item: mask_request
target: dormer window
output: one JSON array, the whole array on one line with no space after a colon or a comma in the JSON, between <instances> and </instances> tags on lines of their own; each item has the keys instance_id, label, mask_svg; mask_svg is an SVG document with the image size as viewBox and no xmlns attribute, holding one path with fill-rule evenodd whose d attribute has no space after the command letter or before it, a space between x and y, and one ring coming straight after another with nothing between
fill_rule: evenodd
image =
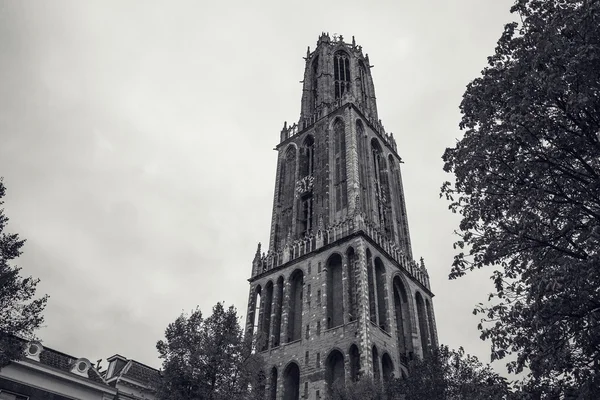
<instances>
[{"instance_id":1,"label":"dormer window","mask_svg":"<svg viewBox=\"0 0 600 400\"><path fill-rule=\"evenodd\" d=\"M26 357L33 360L40 361L40 355L43 349L43 347L39 342L35 341L33 341L28 344L26 352Z\"/></svg>"},{"instance_id":2,"label":"dormer window","mask_svg":"<svg viewBox=\"0 0 600 400\"><path fill-rule=\"evenodd\" d=\"M87 377L87 375L88 371L91 366L91 365L90 361L84 358L80 358L74 362L72 369L71 367L71 372L78 375L85 377Z\"/></svg>"},{"instance_id":3,"label":"dormer window","mask_svg":"<svg viewBox=\"0 0 600 400\"><path fill-rule=\"evenodd\" d=\"M340 51L334 54L334 85L335 99L341 99L345 92L350 91L350 66L348 54L342 51Z\"/></svg>"}]
</instances>

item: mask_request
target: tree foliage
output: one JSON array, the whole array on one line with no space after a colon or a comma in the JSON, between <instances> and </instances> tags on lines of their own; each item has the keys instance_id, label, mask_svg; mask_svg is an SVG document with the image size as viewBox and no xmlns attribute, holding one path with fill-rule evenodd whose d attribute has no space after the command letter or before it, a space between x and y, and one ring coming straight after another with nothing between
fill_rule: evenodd
<instances>
[{"instance_id":1,"label":"tree foliage","mask_svg":"<svg viewBox=\"0 0 600 400\"><path fill-rule=\"evenodd\" d=\"M0 208L0 368L7 365L12 361L23 358L26 341L34 339L34 332L44 322L42 313L45 307L48 295L38 299L34 299L37 284L39 280L31 277L23 278L19 275L21 268L10 264L20 256L25 240L19 238L18 234L3 232L9 220L4 214L4 209ZM2 200L6 191L2 178L0 178L0 207L5 203Z\"/></svg>"},{"instance_id":2,"label":"tree foliage","mask_svg":"<svg viewBox=\"0 0 600 400\"><path fill-rule=\"evenodd\" d=\"M238 320L237 312L233 306L226 309L218 302L213 308L211 317L203 318L201 311L197 308L188 316L183 314L167 327L165 333L165 340L158 341L157 346L159 357L163 360L161 381L158 386L158 398L165 400L204 400L259 399L264 397L265 376L262 361L257 355L251 354L251 346L243 340L243 333Z\"/></svg>"},{"instance_id":3,"label":"tree foliage","mask_svg":"<svg viewBox=\"0 0 600 400\"><path fill-rule=\"evenodd\" d=\"M461 347L457 350L451 350L446 346L442 345L423 359L416 359L409 364L410 375L405 379L394 379L382 385L369 379L364 378L356 382L346 383L346 385L336 383L333 388L332 400L482 400L502 400L515 398L511 392L507 381L496 373L489 365L484 365L475 356L467 355Z\"/></svg>"},{"instance_id":4,"label":"tree foliage","mask_svg":"<svg viewBox=\"0 0 600 400\"><path fill-rule=\"evenodd\" d=\"M455 183L444 183L441 194L451 201L450 210L461 215L455 256L450 277L456 278L475 268L492 267L495 288L486 305L480 304L474 313L482 313L481 338L491 340L492 359L501 359L512 352L517 358L508 364L510 372L530 370L526 383L541 395L545 393L563 393L570 387L599 388L600 338L600 37L600 1L591 0L518 0L511 10L522 22L507 24L495 50L481 76L468 85L461 105L463 138L443 155L445 171L455 173Z\"/></svg>"},{"instance_id":5,"label":"tree foliage","mask_svg":"<svg viewBox=\"0 0 600 400\"><path fill-rule=\"evenodd\" d=\"M462 347L457 350L451 350L447 346L442 345L423 359L417 359L409 364L410 372L409 377L404 380L395 380L386 391L400 399L401 395L405 395L405 400L498 400L507 399L510 394L509 385L505 379L500 376L488 365L482 364L477 357L466 354Z\"/></svg>"},{"instance_id":6,"label":"tree foliage","mask_svg":"<svg viewBox=\"0 0 600 400\"><path fill-rule=\"evenodd\" d=\"M339 380L335 382L332 389L331 400L382 400L384 392L383 387L379 384L368 378L364 378L354 382L348 382L344 384L342 380Z\"/></svg>"}]
</instances>

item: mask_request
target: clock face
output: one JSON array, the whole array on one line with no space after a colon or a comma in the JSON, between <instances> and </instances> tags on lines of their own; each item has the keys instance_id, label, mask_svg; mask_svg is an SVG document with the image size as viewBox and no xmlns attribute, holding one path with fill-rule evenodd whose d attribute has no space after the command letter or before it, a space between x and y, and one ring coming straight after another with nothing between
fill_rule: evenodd
<instances>
[{"instance_id":1,"label":"clock face","mask_svg":"<svg viewBox=\"0 0 600 400\"><path fill-rule=\"evenodd\" d=\"M312 191L313 187L314 177L310 175L303 178L296 182L295 192L297 198Z\"/></svg>"}]
</instances>

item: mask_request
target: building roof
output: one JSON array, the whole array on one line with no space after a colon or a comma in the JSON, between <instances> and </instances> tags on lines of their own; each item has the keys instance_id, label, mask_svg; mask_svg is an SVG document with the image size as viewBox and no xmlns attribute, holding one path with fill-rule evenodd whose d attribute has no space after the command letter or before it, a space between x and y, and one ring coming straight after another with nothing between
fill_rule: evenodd
<instances>
[{"instance_id":1,"label":"building roof","mask_svg":"<svg viewBox=\"0 0 600 400\"><path fill-rule=\"evenodd\" d=\"M123 374L124 377L137 381L143 384L151 384L156 381L159 377L159 371L155 369L133 360L130 360L131 362L129 367Z\"/></svg>"},{"instance_id":2,"label":"building roof","mask_svg":"<svg viewBox=\"0 0 600 400\"><path fill-rule=\"evenodd\" d=\"M71 356L48 347L44 347L39 356L39 363L62 371L71 373L77 362L82 359ZM90 368L88 369L86 374L88 379L101 384L106 384L105 380L101 376L94 364L90 363Z\"/></svg>"}]
</instances>

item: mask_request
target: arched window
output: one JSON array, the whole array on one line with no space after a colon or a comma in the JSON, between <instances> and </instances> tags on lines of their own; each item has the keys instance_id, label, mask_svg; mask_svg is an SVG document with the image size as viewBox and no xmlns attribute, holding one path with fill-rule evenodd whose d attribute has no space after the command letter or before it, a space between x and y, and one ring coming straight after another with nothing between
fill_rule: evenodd
<instances>
[{"instance_id":1,"label":"arched window","mask_svg":"<svg viewBox=\"0 0 600 400\"><path fill-rule=\"evenodd\" d=\"M261 369L258 374L256 385L255 387L257 392L257 398L263 399L265 398L266 390L266 376L265 371Z\"/></svg>"},{"instance_id":2,"label":"arched window","mask_svg":"<svg viewBox=\"0 0 600 400\"><path fill-rule=\"evenodd\" d=\"M378 309L379 327L384 330L388 331L387 304L386 287L386 272L383 263L378 256L375 260L376 285L377 297Z\"/></svg>"},{"instance_id":3,"label":"arched window","mask_svg":"<svg viewBox=\"0 0 600 400\"><path fill-rule=\"evenodd\" d=\"M319 58L317 55L312 63L311 89L312 95L312 103L313 111L317 110L319 100L318 95L318 74Z\"/></svg>"},{"instance_id":4,"label":"arched window","mask_svg":"<svg viewBox=\"0 0 600 400\"><path fill-rule=\"evenodd\" d=\"M346 207L347 207L347 182L346 159L346 148L345 127L344 123L341 119L337 119L333 125L334 147L334 166L335 164L334 177L335 205L335 210L339 211Z\"/></svg>"},{"instance_id":5,"label":"arched window","mask_svg":"<svg viewBox=\"0 0 600 400\"><path fill-rule=\"evenodd\" d=\"M382 363L383 381L386 383L390 381L393 377L394 366L390 356L388 353L384 353L382 357Z\"/></svg>"},{"instance_id":6,"label":"arched window","mask_svg":"<svg viewBox=\"0 0 600 400\"><path fill-rule=\"evenodd\" d=\"M360 198L360 205L363 212L367 213L367 218L371 217L370 206L371 202L370 191L368 190L369 184L368 174L369 166L369 154L364 125L361 120L356 120L357 146L359 161Z\"/></svg>"},{"instance_id":7,"label":"arched window","mask_svg":"<svg viewBox=\"0 0 600 400\"><path fill-rule=\"evenodd\" d=\"M253 352L261 347L256 345L262 340L261 323L262 323L261 316L261 295L262 289L259 284L255 289L253 294L252 307L252 329L251 333L253 337L253 345L252 343Z\"/></svg>"},{"instance_id":8,"label":"arched window","mask_svg":"<svg viewBox=\"0 0 600 400\"><path fill-rule=\"evenodd\" d=\"M344 93L350 90L350 66L348 54L342 51L340 51L334 54L334 85L335 99L340 99Z\"/></svg>"},{"instance_id":9,"label":"arched window","mask_svg":"<svg viewBox=\"0 0 600 400\"><path fill-rule=\"evenodd\" d=\"M380 379L380 369L378 351L375 345L372 348L372 356L373 372L374 380L379 381Z\"/></svg>"},{"instance_id":10,"label":"arched window","mask_svg":"<svg viewBox=\"0 0 600 400\"><path fill-rule=\"evenodd\" d=\"M348 294L350 311L348 311L349 315L349 321L353 321L357 319L358 310L357 309L357 290L356 285L357 279L357 256L353 248L349 247L346 253L347 263L347 278L348 286L347 290Z\"/></svg>"},{"instance_id":11,"label":"arched window","mask_svg":"<svg viewBox=\"0 0 600 400\"><path fill-rule=\"evenodd\" d=\"M280 249L292 225L293 203L295 199L295 195L296 153L296 148L293 146L289 146L285 153L284 157L282 158L280 167L279 186L278 204L281 210L278 223L276 225L275 240L274 240L276 248Z\"/></svg>"},{"instance_id":12,"label":"arched window","mask_svg":"<svg viewBox=\"0 0 600 400\"><path fill-rule=\"evenodd\" d=\"M396 276L393 281L394 305L396 325L396 334L398 342L398 348L400 361L407 366L408 360L407 354L413 351L412 347L410 317L410 310L408 302L408 296L404 285L399 276Z\"/></svg>"},{"instance_id":13,"label":"arched window","mask_svg":"<svg viewBox=\"0 0 600 400\"><path fill-rule=\"evenodd\" d=\"M265 287L265 296L263 304L262 317L261 329L260 342L257 347L263 351L268 349L271 325L271 316L273 296L273 284L270 280Z\"/></svg>"},{"instance_id":14,"label":"arched window","mask_svg":"<svg viewBox=\"0 0 600 400\"><path fill-rule=\"evenodd\" d=\"M364 107L368 106L368 93L367 72L364 63L361 61L359 61L359 100Z\"/></svg>"},{"instance_id":15,"label":"arched window","mask_svg":"<svg viewBox=\"0 0 600 400\"><path fill-rule=\"evenodd\" d=\"M301 339L302 329L302 303L303 281L303 272L300 270L296 270L290 277L289 317L288 322L288 342L290 342Z\"/></svg>"},{"instance_id":16,"label":"arched window","mask_svg":"<svg viewBox=\"0 0 600 400\"><path fill-rule=\"evenodd\" d=\"M309 234L313 226L313 192L312 188L314 165L314 139L312 135L308 135L304 141L300 151L299 175L301 186L296 189L302 191L297 193L298 201L298 209L299 215L297 228L299 237L303 237Z\"/></svg>"},{"instance_id":17,"label":"arched window","mask_svg":"<svg viewBox=\"0 0 600 400\"><path fill-rule=\"evenodd\" d=\"M300 394L300 370L298 365L294 361L287 366L284 372L284 389L283 400L299 400Z\"/></svg>"},{"instance_id":18,"label":"arched window","mask_svg":"<svg viewBox=\"0 0 600 400\"><path fill-rule=\"evenodd\" d=\"M367 248L366 255L367 275L367 279L369 298L369 310L370 318L371 322L377 324L377 303L375 289L375 282L373 274L373 265L371 252Z\"/></svg>"},{"instance_id":19,"label":"arched window","mask_svg":"<svg viewBox=\"0 0 600 400\"><path fill-rule=\"evenodd\" d=\"M435 338L435 331L432 312L432 307L431 309L430 303L428 299L425 299L425 304L428 321L429 329L429 334L431 342L432 347L437 347L437 344Z\"/></svg>"},{"instance_id":20,"label":"arched window","mask_svg":"<svg viewBox=\"0 0 600 400\"><path fill-rule=\"evenodd\" d=\"M416 301L417 313L419 324L420 335L423 354L428 354L430 350L429 345L429 334L428 323L426 318L426 314L424 302L421 295L418 291L415 296Z\"/></svg>"},{"instance_id":21,"label":"arched window","mask_svg":"<svg viewBox=\"0 0 600 400\"><path fill-rule=\"evenodd\" d=\"M384 232L390 239L394 239L393 225L391 209L389 181L386 161L379 143L374 137L371 142L372 152L373 168L375 183L375 193L377 200L378 214L380 225Z\"/></svg>"},{"instance_id":22,"label":"arched window","mask_svg":"<svg viewBox=\"0 0 600 400\"><path fill-rule=\"evenodd\" d=\"M344 362L344 357L342 353L337 350L333 350L327 358L326 363L326 376L328 388L329 395L332 396L332 390L335 384L344 384L345 379Z\"/></svg>"},{"instance_id":23,"label":"arched window","mask_svg":"<svg viewBox=\"0 0 600 400\"><path fill-rule=\"evenodd\" d=\"M401 179L400 169L398 161L390 154L388 160L391 181L390 185L393 195L393 203L395 211L397 229L398 231L398 243L408 249L410 248L406 220Z\"/></svg>"},{"instance_id":24,"label":"arched window","mask_svg":"<svg viewBox=\"0 0 600 400\"><path fill-rule=\"evenodd\" d=\"M343 324L344 320L343 315L343 291L342 268L342 257L336 253L331 255L327 261L327 316L328 328L332 328Z\"/></svg>"},{"instance_id":25,"label":"arched window","mask_svg":"<svg viewBox=\"0 0 600 400\"><path fill-rule=\"evenodd\" d=\"M277 368L273 367L271 371L270 382L270 390L269 399L272 400L276 400L277 398L277 383L278 375Z\"/></svg>"},{"instance_id":26,"label":"arched window","mask_svg":"<svg viewBox=\"0 0 600 400\"><path fill-rule=\"evenodd\" d=\"M350 362L350 377L353 382L357 381L359 377L360 367L360 357L358 348L354 343L350 348L349 352Z\"/></svg>"},{"instance_id":27,"label":"arched window","mask_svg":"<svg viewBox=\"0 0 600 400\"><path fill-rule=\"evenodd\" d=\"M279 277L276 284L275 295L275 302L274 307L275 309L273 325L273 340L272 338L273 347L279 346L280 342L281 330L282 314L283 294L283 290L284 282L283 277Z\"/></svg>"},{"instance_id":28,"label":"arched window","mask_svg":"<svg viewBox=\"0 0 600 400\"><path fill-rule=\"evenodd\" d=\"M300 168L299 177L302 178L312 175L314 170L314 137L311 135L307 135L300 150Z\"/></svg>"}]
</instances>

